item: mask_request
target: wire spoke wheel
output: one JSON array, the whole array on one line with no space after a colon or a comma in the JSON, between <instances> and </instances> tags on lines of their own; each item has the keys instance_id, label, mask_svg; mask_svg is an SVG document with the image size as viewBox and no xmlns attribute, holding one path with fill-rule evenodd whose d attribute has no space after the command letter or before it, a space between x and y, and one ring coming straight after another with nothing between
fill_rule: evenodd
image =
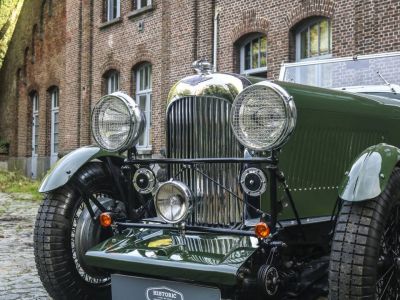
<instances>
[{"instance_id":1,"label":"wire spoke wheel","mask_svg":"<svg viewBox=\"0 0 400 300\"><path fill-rule=\"evenodd\" d=\"M400 299L400 205L396 205L392 212L381 239L381 246L378 264L378 270L379 270L376 287L376 297L378 300L383 299Z\"/></svg>"}]
</instances>

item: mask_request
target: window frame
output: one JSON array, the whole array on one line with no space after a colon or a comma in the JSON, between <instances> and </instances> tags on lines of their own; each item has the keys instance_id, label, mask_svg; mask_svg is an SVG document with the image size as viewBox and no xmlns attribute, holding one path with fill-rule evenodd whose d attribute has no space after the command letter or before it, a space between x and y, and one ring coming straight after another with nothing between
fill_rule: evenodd
<instances>
[{"instance_id":1,"label":"window frame","mask_svg":"<svg viewBox=\"0 0 400 300\"><path fill-rule=\"evenodd\" d=\"M32 144L31 149L31 174L32 178L36 178L37 176L37 161L39 154L39 135L40 131L39 112L39 108L40 104L39 99L39 95L37 91L31 93L29 97L30 97L32 107L32 111L31 118L32 116L31 140Z\"/></svg>"},{"instance_id":2,"label":"window frame","mask_svg":"<svg viewBox=\"0 0 400 300\"><path fill-rule=\"evenodd\" d=\"M144 63L134 70L135 80L136 81L135 88L136 86L135 95L136 102L141 108L141 97L145 96L145 109L143 112L145 115L146 122L145 127L143 134L144 140L143 144L139 144L140 138L136 146L138 150L152 150L152 146L151 142L150 134L152 123L152 65L149 63ZM147 76L148 87L146 88L143 82L143 90L141 87L142 80L145 79L146 71L145 73L146 68L149 68L147 73L148 77ZM143 79L140 73L143 69Z\"/></svg>"},{"instance_id":3,"label":"window frame","mask_svg":"<svg viewBox=\"0 0 400 300\"><path fill-rule=\"evenodd\" d=\"M59 89L56 87L50 91L51 111L51 126L50 147L50 164L52 165L56 162L58 158L59 142ZM57 114L57 132L55 132L55 117ZM55 143L55 134L57 134L57 143ZM55 151L55 144L57 144L57 151Z\"/></svg>"},{"instance_id":4,"label":"window frame","mask_svg":"<svg viewBox=\"0 0 400 300\"><path fill-rule=\"evenodd\" d=\"M37 157L38 156L39 140L39 111L39 96L37 92L33 92L30 97L31 97L32 105L32 157L36 156Z\"/></svg>"},{"instance_id":5,"label":"window frame","mask_svg":"<svg viewBox=\"0 0 400 300\"><path fill-rule=\"evenodd\" d=\"M116 70L111 70L106 74L105 79L105 92L106 94L110 94L116 92L120 90L120 73Z\"/></svg>"},{"instance_id":6,"label":"window frame","mask_svg":"<svg viewBox=\"0 0 400 300\"><path fill-rule=\"evenodd\" d=\"M332 19L328 17L324 17L314 17L307 20L295 30L295 59L297 62L302 61L307 61L323 59L332 58ZM311 49L310 45L311 45L310 29L313 25L318 24L318 52L320 52L321 37L320 32L320 23L324 20L328 20L328 50L331 53L313 56L309 56L305 58L301 58L302 49L301 36L302 33L307 30L308 31L307 38L308 52L310 53Z\"/></svg>"},{"instance_id":7,"label":"window frame","mask_svg":"<svg viewBox=\"0 0 400 300\"><path fill-rule=\"evenodd\" d=\"M121 1L119 0L106 0L106 21L109 22L117 19L120 18L121 14ZM114 16L114 11L116 5L116 9L115 14Z\"/></svg>"},{"instance_id":8,"label":"window frame","mask_svg":"<svg viewBox=\"0 0 400 300\"><path fill-rule=\"evenodd\" d=\"M265 34L259 33L257 34L253 34L251 35L243 41L240 45L240 74L246 75L250 75L259 73L263 73L268 71L268 65L267 61L268 57L268 44L267 37ZM262 37L266 37L266 66L264 67L259 67L255 68L245 69L245 49L248 44L251 44L250 53L252 53L252 45L253 41L257 39L259 40L258 61L258 65L262 64L261 63L261 51L260 42ZM250 55L250 64L252 67L252 59L253 59L252 55Z\"/></svg>"},{"instance_id":9,"label":"window frame","mask_svg":"<svg viewBox=\"0 0 400 300\"><path fill-rule=\"evenodd\" d=\"M147 1L147 5L146 6L142 6L141 0L134 0L135 8L134 6L135 10L143 9L147 7L150 7L152 4L152 0L145 0Z\"/></svg>"}]
</instances>

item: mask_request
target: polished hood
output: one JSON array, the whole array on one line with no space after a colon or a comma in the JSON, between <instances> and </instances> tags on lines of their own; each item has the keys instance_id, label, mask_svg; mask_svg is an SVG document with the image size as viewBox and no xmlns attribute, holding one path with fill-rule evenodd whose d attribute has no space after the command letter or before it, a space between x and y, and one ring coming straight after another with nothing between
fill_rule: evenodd
<instances>
[{"instance_id":1,"label":"polished hood","mask_svg":"<svg viewBox=\"0 0 400 300\"><path fill-rule=\"evenodd\" d=\"M170 91L168 98L168 104L172 103L174 100L188 96L209 96L226 99L232 103L235 98L243 89L252 84L247 78L236 74L220 73L199 73L201 74L186 77L176 83Z\"/></svg>"}]
</instances>

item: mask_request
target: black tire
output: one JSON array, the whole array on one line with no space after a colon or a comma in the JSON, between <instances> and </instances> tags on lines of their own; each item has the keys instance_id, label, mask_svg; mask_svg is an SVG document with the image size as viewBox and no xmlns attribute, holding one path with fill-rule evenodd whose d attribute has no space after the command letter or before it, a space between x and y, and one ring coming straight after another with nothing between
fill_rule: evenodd
<instances>
[{"instance_id":1,"label":"black tire","mask_svg":"<svg viewBox=\"0 0 400 300\"><path fill-rule=\"evenodd\" d=\"M395 168L384 191L376 199L360 202L344 202L339 215L332 244L329 274L329 296L330 300L359 299L395 299L400 298L399 278L400 272L398 256L389 251L389 247L396 247L397 255L400 255L400 207L400 168ZM387 286L384 295L382 289ZM390 272L394 272L390 278Z\"/></svg>"},{"instance_id":2,"label":"black tire","mask_svg":"<svg viewBox=\"0 0 400 300\"><path fill-rule=\"evenodd\" d=\"M47 194L39 209L34 230L34 248L35 260L39 276L45 288L53 299L111 299L109 274L101 270L92 269L84 265L83 261L78 259L77 248L74 242L77 221L80 216L86 217L88 212L84 205L80 193L69 183L64 186ZM113 197L112 181L105 166L99 162L91 162L82 167L76 175L87 191L95 195L105 195L109 198ZM102 233L100 240L90 242L100 242L112 233L103 234L103 229L93 222L91 226Z\"/></svg>"}]
</instances>

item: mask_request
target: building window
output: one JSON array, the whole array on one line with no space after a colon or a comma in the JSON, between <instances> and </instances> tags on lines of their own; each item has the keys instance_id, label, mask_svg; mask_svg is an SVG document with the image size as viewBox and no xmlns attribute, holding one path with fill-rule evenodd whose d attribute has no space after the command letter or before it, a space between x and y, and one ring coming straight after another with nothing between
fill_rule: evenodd
<instances>
[{"instance_id":1,"label":"building window","mask_svg":"<svg viewBox=\"0 0 400 300\"><path fill-rule=\"evenodd\" d=\"M152 92L152 65L147 63L142 65L135 71L136 85L136 101L145 115L146 120L146 124L144 134L140 138L137 147L139 149L146 150L144 149L151 150L151 114Z\"/></svg>"},{"instance_id":2,"label":"building window","mask_svg":"<svg viewBox=\"0 0 400 300\"><path fill-rule=\"evenodd\" d=\"M107 8L106 6L107 17L106 21L110 21L120 17L120 0L106 0Z\"/></svg>"},{"instance_id":3,"label":"building window","mask_svg":"<svg viewBox=\"0 0 400 300\"><path fill-rule=\"evenodd\" d=\"M53 88L50 93L51 97L51 131L50 148L51 152L50 159L51 165L55 163L57 161L58 157L59 134L59 92L58 88Z\"/></svg>"},{"instance_id":4,"label":"building window","mask_svg":"<svg viewBox=\"0 0 400 300\"><path fill-rule=\"evenodd\" d=\"M249 38L245 40L240 49L240 74L248 74L264 76L266 75L267 67L267 39L265 35L260 34L255 36L253 35Z\"/></svg>"},{"instance_id":5,"label":"building window","mask_svg":"<svg viewBox=\"0 0 400 300\"><path fill-rule=\"evenodd\" d=\"M109 71L106 76L106 88L105 90L106 94L110 94L119 90L119 72L115 70L111 70L113 71Z\"/></svg>"},{"instance_id":6,"label":"building window","mask_svg":"<svg viewBox=\"0 0 400 300\"><path fill-rule=\"evenodd\" d=\"M297 28L296 33L296 61L305 60L310 60L327 58L331 57L332 49L332 31L331 22L329 18L323 18L319 17L310 19L303 23Z\"/></svg>"},{"instance_id":7,"label":"building window","mask_svg":"<svg viewBox=\"0 0 400 300\"><path fill-rule=\"evenodd\" d=\"M152 0L133 0L133 5L134 9L139 9L144 8L150 6L151 6L152 2Z\"/></svg>"},{"instance_id":8,"label":"building window","mask_svg":"<svg viewBox=\"0 0 400 300\"><path fill-rule=\"evenodd\" d=\"M33 93L31 97L32 103L32 114L33 112L32 118L33 122L32 131L32 156L37 155L38 153L38 145L39 125L39 98L37 93Z\"/></svg>"},{"instance_id":9,"label":"building window","mask_svg":"<svg viewBox=\"0 0 400 300\"><path fill-rule=\"evenodd\" d=\"M39 98L37 93L33 92L30 97L31 97L32 105L32 137L31 170L31 174L32 178L36 178L37 176L37 163L38 153L39 131Z\"/></svg>"}]
</instances>

